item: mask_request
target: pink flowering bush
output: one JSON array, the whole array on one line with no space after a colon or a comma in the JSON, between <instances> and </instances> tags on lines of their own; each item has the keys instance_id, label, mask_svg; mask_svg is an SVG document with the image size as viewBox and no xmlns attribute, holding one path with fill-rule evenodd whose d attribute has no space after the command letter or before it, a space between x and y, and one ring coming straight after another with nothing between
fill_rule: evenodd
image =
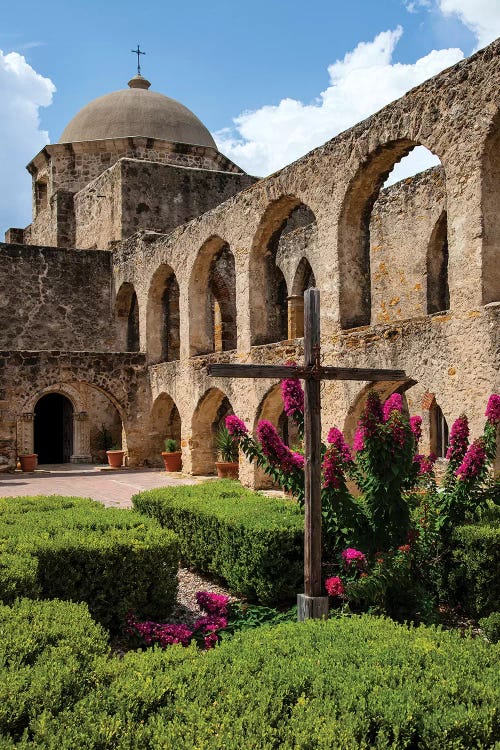
<instances>
[{"instance_id":1,"label":"pink flowering bush","mask_svg":"<svg viewBox=\"0 0 500 750\"><path fill-rule=\"evenodd\" d=\"M197 593L196 597L199 607L207 613L196 620L192 628L182 624L161 623L150 621L138 621L134 614L130 613L127 618L127 633L132 636L138 636L142 643L147 646L157 644L164 648L170 645L179 644L187 646L194 641L202 648L206 650L212 648L218 643L221 630L227 629L230 601L228 596L215 594L211 592L202 591Z\"/></svg>"}]
</instances>

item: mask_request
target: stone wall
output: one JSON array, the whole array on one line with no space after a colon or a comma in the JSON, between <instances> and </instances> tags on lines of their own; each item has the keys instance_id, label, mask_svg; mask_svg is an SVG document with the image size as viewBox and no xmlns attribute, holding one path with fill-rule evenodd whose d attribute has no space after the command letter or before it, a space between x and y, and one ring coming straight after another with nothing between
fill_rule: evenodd
<instances>
[{"instance_id":1,"label":"stone wall","mask_svg":"<svg viewBox=\"0 0 500 750\"><path fill-rule=\"evenodd\" d=\"M111 319L111 264L109 254L89 251L77 252L55 248L0 244L0 347L12 349L51 349L58 348L76 351L81 350L112 350L114 346L114 328L110 327Z\"/></svg>"}]
</instances>

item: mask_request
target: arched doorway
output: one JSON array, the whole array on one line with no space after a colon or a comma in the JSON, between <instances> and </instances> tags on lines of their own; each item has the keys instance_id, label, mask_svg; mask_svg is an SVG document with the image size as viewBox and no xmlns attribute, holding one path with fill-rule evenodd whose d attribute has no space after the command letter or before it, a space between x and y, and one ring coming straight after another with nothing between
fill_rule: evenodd
<instances>
[{"instance_id":1,"label":"arched doorway","mask_svg":"<svg viewBox=\"0 0 500 750\"><path fill-rule=\"evenodd\" d=\"M50 393L39 399L35 407L34 415L34 451L38 456L38 464L54 464L70 462L73 451L73 405L67 397L59 393Z\"/></svg>"}]
</instances>

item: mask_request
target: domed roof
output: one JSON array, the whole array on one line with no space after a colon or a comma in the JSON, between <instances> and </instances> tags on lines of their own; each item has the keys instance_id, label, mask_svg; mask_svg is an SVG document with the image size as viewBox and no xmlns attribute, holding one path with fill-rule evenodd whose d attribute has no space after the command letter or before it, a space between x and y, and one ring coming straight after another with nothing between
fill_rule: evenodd
<instances>
[{"instance_id":1,"label":"domed roof","mask_svg":"<svg viewBox=\"0 0 500 750\"><path fill-rule=\"evenodd\" d=\"M129 88L102 96L92 101L80 110L65 128L58 143L64 143L136 136L142 136L169 141L217 148L215 143L207 128L203 124L192 112L179 102L160 93L148 90L151 83L138 74L129 81Z\"/></svg>"}]
</instances>

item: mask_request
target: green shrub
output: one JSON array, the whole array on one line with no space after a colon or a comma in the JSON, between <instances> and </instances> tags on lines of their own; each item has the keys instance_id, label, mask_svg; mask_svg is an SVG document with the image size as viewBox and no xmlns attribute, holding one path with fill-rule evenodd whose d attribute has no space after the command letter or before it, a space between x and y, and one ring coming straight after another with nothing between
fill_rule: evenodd
<instances>
[{"instance_id":1,"label":"green shrub","mask_svg":"<svg viewBox=\"0 0 500 750\"><path fill-rule=\"evenodd\" d=\"M164 653L156 649L139 654L127 654L118 666L111 667L99 688L53 720L42 715L33 725L33 743L17 746L67 750L77 748L155 750L159 748L218 750L312 748L316 750L387 749L465 750L497 747L500 740L500 677L498 669L499 647L478 639L463 639L454 633L427 628L407 629L388 620L365 616L323 622L311 621L246 631L212 651L197 655L193 648L172 647Z\"/></svg>"},{"instance_id":2,"label":"green shrub","mask_svg":"<svg viewBox=\"0 0 500 750\"><path fill-rule=\"evenodd\" d=\"M479 620L479 624L487 638L493 643L496 643L500 641L500 612L493 612L487 617Z\"/></svg>"},{"instance_id":3,"label":"green shrub","mask_svg":"<svg viewBox=\"0 0 500 750\"><path fill-rule=\"evenodd\" d=\"M92 615L106 627L116 631L122 624L128 611L133 610L141 617L163 618L175 601L177 589L178 543L173 533L163 529L155 522L127 510L107 509L101 504L87 499L52 496L0 499L0 600L10 604L16 597L51 598L87 602Z\"/></svg>"},{"instance_id":4,"label":"green shrub","mask_svg":"<svg viewBox=\"0 0 500 750\"><path fill-rule=\"evenodd\" d=\"M292 502L267 497L244 488L236 482L218 481L182 487L157 489L135 495L132 500L135 509L158 520L160 524L174 530L179 536L182 558L186 564L206 573L212 573L225 580L231 591L266 604L293 597L302 589L303 563L303 517L299 507Z\"/></svg>"},{"instance_id":5,"label":"green shrub","mask_svg":"<svg viewBox=\"0 0 500 750\"><path fill-rule=\"evenodd\" d=\"M0 733L16 738L20 737L33 719L43 712L48 716L56 714L86 695L95 682L96 677L97 657L106 655L108 651L107 636L103 628L93 621L86 605L57 601L36 601L24 599L16 602L12 607L0 605Z\"/></svg>"},{"instance_id":6,"label":"green shrub","mask_svg":"<svg viewBox=\"0 0 500 750\"><path fill-rule=\"evenodd\" d=\"M466 613L476 617L487 616L492 612L500 610L500 524L491 523L462 526L455 529L452 539L453 548L451 566L448 578L449 595L452 601L462 605Z\"/></svg>"}]
</instances>

